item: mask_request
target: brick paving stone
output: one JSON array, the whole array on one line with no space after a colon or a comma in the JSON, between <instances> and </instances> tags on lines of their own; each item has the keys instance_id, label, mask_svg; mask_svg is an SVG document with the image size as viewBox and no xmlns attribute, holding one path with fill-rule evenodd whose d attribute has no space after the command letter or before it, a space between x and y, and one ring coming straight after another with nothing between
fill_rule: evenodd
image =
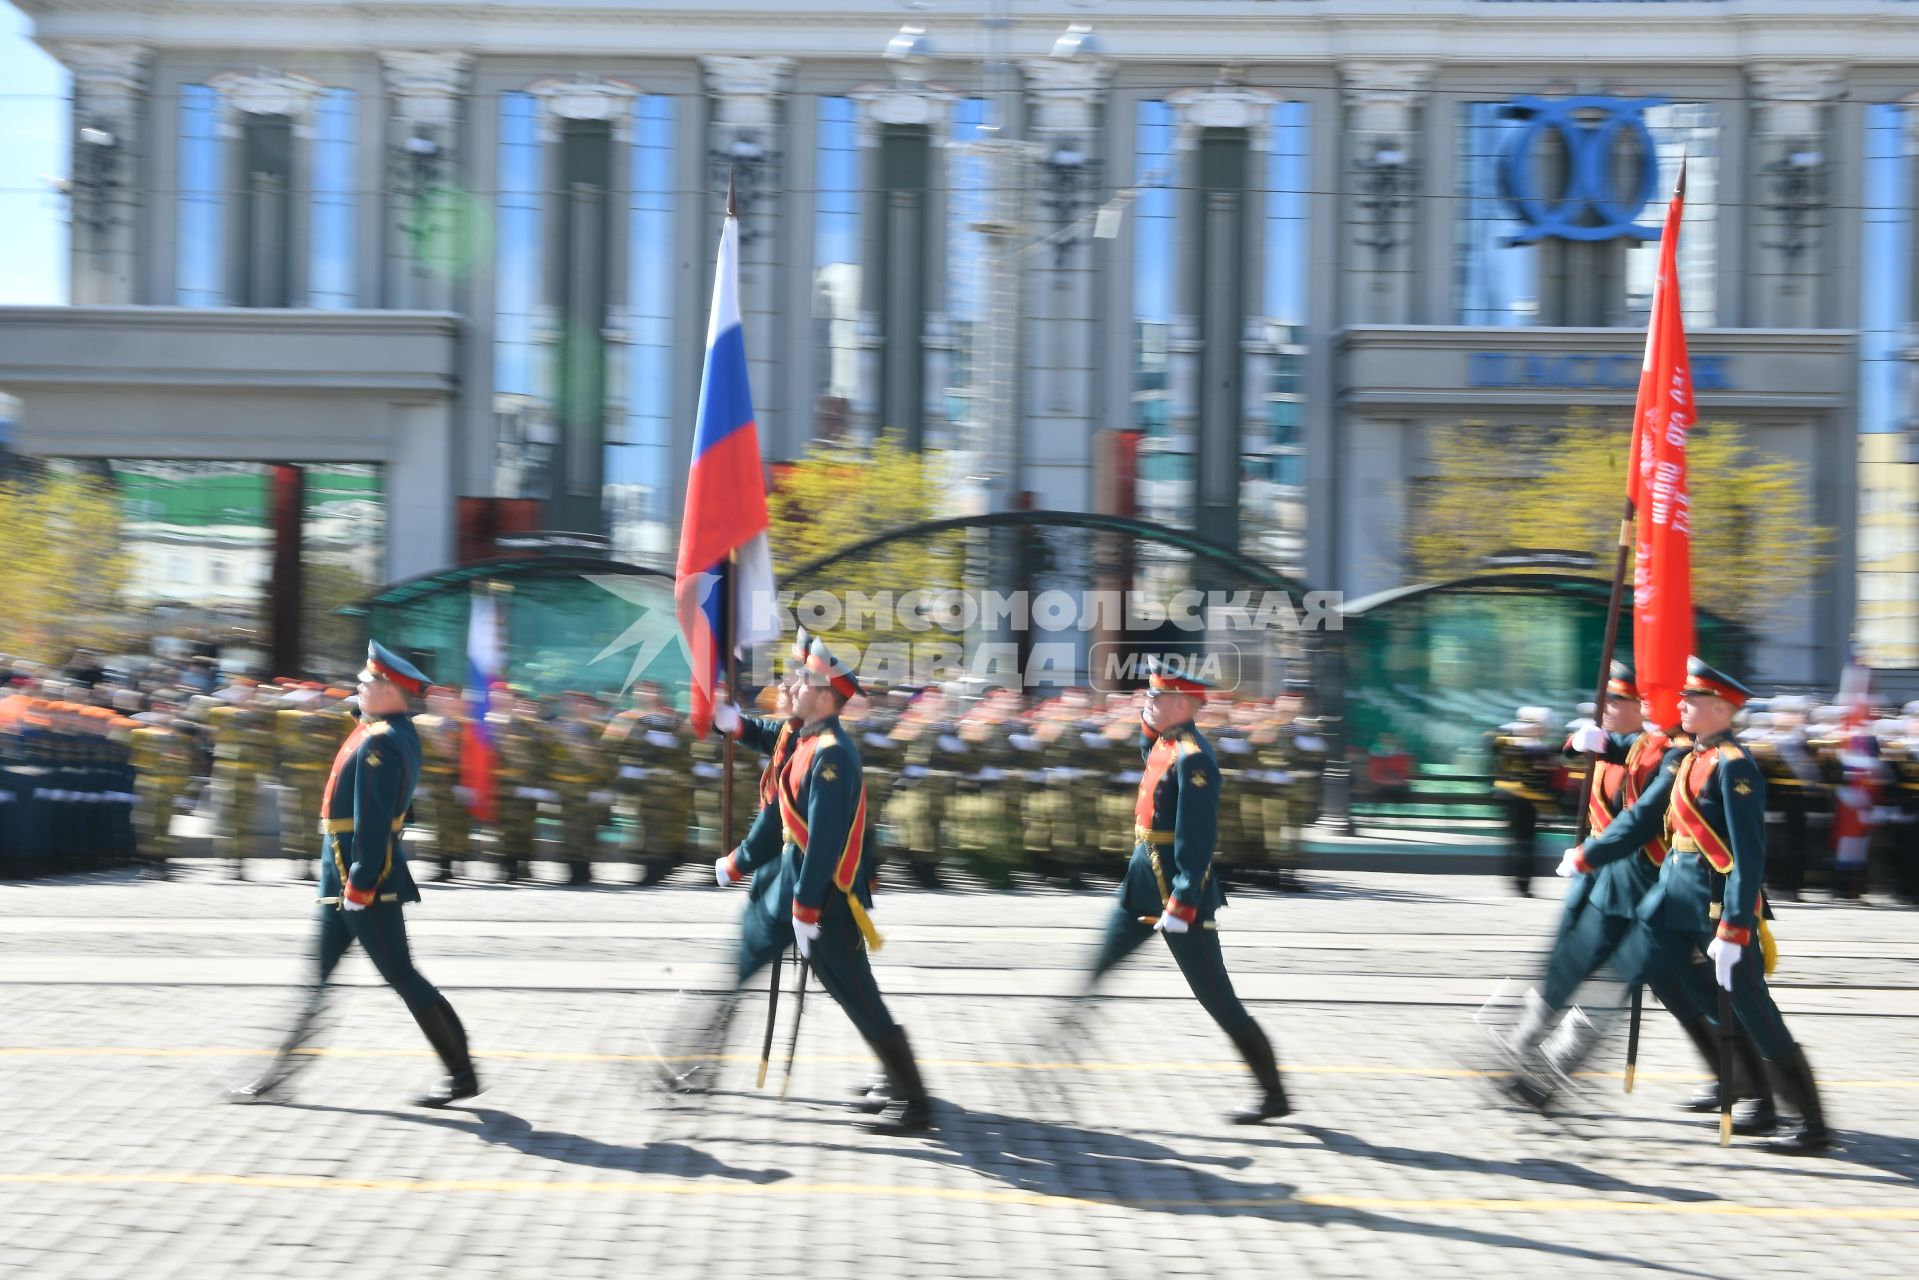
<instances>
[{"instance_id":1,"label":"brick paving stone","mask_svg":"<svg viewBox=\"0 0 1919 1280\"><path fill-rule=\"evenodd\" d=\"M346 969L290 1106L236 1109L212 1101L220 1085L257 1071L293 1001L311 888L267 881L233 884L192 868L175 883L45 882L0 894L0 1086L11 1116L0 1152L0 1270L40 1276L302 1276L373 1264L386 1275L902 1275L1298 1276L1713 1275L1728 1256L1753 1275L1907 1275L1919 1235L1919 1049L1914 1030L1919 919L1907 911L1802 902L1782 914L1781 1002L1823 1078L1844 1157L1782 1162L1746 1139L1720 1150L1710 1123L1673 1107L1701 1071L1668 1019L1650 1009L1637 1091L1623 1095L1616 1075L1586 1081L1577 1117L1552 1122L1504 1109L1484 1080L1459 1075L1487 1058L1471 1013L1499 978L1535 972L1556 904L1506 897L1493 879L1344 875L1299 898L1238 891L1221 924L1229 961L1289 1069L1296 1116L1255 1131L1218 1118L1247 1094L1246 1072L1153 946L1110 982L1072 1066L1051 1039L1067 991L1110 906L1103 893L884 893L876 970L938 1093L941 1131L925 1138L874 1138L841 1103L872 1063L831 1001L813 991L789 1102L751 1088L763 997L751 993L736 1024L720 1093L697 1104L661 1105L636 1061L706 1003L679 990L723 966L742 899L677 877L661 891L433 886L410 918L423 969L441 976L471 1033L489 1089L469 1107L432 1114L404 1104L437 1070L405 1010L360 961ZM1593 1064L1617 1072L1617 1040Z\"/></svg>"}]
</instances>

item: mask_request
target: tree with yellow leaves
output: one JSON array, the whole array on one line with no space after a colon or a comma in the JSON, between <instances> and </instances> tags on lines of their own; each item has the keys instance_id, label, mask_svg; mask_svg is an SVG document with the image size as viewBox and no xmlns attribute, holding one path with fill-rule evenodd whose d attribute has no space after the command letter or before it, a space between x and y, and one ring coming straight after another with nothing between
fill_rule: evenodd
<instances>
[{"instance_id":1,"label":"tree with yellow leaves","mask_svg":"<svg viewBox=\"0 0 1919 1280\"><path fill-rule=\"evenodd\" d=\"M0 615L0 652L47 663L63 662L78 646L107 647L120 630L119 607L130 564L121 544L121 513L114 489L103 481L62 469L25 472L0 483L0 599L7 603Z\"/></svg>"},{"instance_id":2,"label":"tree with yellow leaves","mask_svg":"<svg viewBox=\"0 0 1919 1280\"><path fill-rule=\"evenodd\" d=\"M907 451L890 432L870 443L844 442L816 445L803 459L781 470L769 499L769 533L777 577L784 588L795 568L885 531L937 517L943 492L941 454ZM957 530L923 539L890 543L867 554L841 561L795 585L802 592L825 591L844 602L850 592L892 592L895 599L913 590L937 592L958 587L963 579L965 534ZM875 639L874 619L843 618L839 626L821 631L830 646L838 634L862 645ZM897 618L890 615L878 619L878 635L898 630Z\"/></svg>"},{"instance_id":3,"label":"tree with yellow leaves","mask_svg":"<svg viewBox=\"0 0 1919 1280\"><path fill-rule=\"evenodd\" d=\"M1434 469L1412 501L1409 549L1415 572L1427 580L1484 572L1484 556L1514 549L1591 552L1594 577L1607 577L1613 568L1629 448L1627 429L1605 427L1583 411L1559 428L1461 423L1439 429L1433 440ZM1753 449L1737 424L1722 422L1694 426L1686 444L1695 605L1750 627L1797 594L1819 570L1831 530L1812 524L1809 499L1793 464Z\"/></svg>"}]
</instances>

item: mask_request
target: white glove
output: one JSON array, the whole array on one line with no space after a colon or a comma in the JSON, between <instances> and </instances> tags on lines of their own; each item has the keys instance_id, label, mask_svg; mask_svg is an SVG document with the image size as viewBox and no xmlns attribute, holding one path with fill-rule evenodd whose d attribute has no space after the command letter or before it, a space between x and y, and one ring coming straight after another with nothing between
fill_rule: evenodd
<instances>
[{"instance_id":1,"label":"white glove","mask_svg":"<svg viewBox=\"0 0 1919 1280\"><path fill-rule=\"evenodd\" d=\"M715 863L716 881L719 886L723 888L737 884L744 878L734 870L731 854L717 859Z\"/></svg>"},{"instance_id":2,"label":"white glove","mask_svg":"<svg viewBox=\"0 0 1919 1280\"><path fill-rule=\"evenodd\" d=\"M1581 846L1576 846L1566 849L1555 872L1558 877L1566 878L1582 873L1578 865L1578 861L1581 851Z\"/></svg>"},{"instance_id":3,"label":"white glove","mask_svg":"<svg viewBox=\"0 0 1919 1280\"><path fill-rule=\"evenodd\" d=\"M1719 986L1729 992L1733 989L1733 970L1742 958L1744 946L1715 937L1707 949L1707 955L1715 964L1716 978Z\"/></svg>"},{"instance_id":4,"label":"white glove","mask_svg":"<svg viewBox=\"0 0 1919 1280\"><path fill-rule=\"evenodd\" d=\"M1588 724L1575 729L1570 736L1569 743L1572 750L1579 753L1599 755L1606 751L1609 743L1606 733L1596 725Z\"/></svg>"},{"instance_id":5,"label":"white glove","mask_svg":"<svg viewBox=\"0 0 1919 1280\"><path fill-rule=\"evenodd\" d=\"M721 701L715 705L712 715L712 725L723 735L731 737L738 732L741 722L740 711L729 701Z\"/></svg>"},{"instance_id":6,"label":"white glove","mask_svg":"<svg viewBox=\"0 0 1919 1280\"><path fill-rule=\"evenodd\" d=\"M1143 702L1140 713L1140 719L1143 726L1154 734L1158 733L1156 704L1152 699L1148 699Z\"/></svg>"},{"instance_id":7,"label":"white glove","mask_svg":"<svg viewBox=\"0 0 1919 1280\"><path fill-rule=\"evenodd\" d=\"M797 947L803 959L810 959L811 947L820 935L820 926L818 922L808 923L795 916L792 922Z\"/></svg>"},{"instance_id":8,"label":"white glove","mask_svg":"<svg viewBox=\"0 0 1919 1280\"><path fill-rule=\"evenodd\" d=\"M1187 921L1172 911L1170 907L1163 909L1154 926L1155 930L1170 934L1183 934L1189 932L1191 927Z\"/></svg>"},{"instance_id":9,"label":"white glove","mask_svg":"<svg viewBox=\"0 0 1919 1280\"><path fill-rule=\"evenodd\" d=\"M354 901L343 893L340 904L343 910L350 912L364 911L367 904Z\"/></svg>"}]
</instances>

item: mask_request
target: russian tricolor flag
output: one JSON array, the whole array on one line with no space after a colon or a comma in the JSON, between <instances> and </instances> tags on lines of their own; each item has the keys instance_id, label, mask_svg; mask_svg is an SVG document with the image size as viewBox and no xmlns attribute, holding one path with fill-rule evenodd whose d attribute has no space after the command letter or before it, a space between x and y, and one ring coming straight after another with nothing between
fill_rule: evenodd
<instances>
[{"instance_id":1,"label":"russian tricolor flag","mask_svg":"<svg viewBox=\"0 0 1919 1280\"><path fill-rule=\"evenodd\" d=\"M497 754L492 727L487 723L491 687L504 676L498 616L493 595L477 589L471 595L466 690L466 723L463 730L460 767L461 783L471 797L467 806L474 817L487 823L495 820L493 784Z\"/></svg>"},{"instance_id":2,"label":"russian tricolor flag","mask_svg":"<svg viewBox=\"0 0 1919 1280\"><path fill-rule=\"evenodd\" d=\"M728 636L736 649L778 638L774 577L767 538L768 516L738 300L738 223L729 213L720 242L696 432L686 492L675 585L677 615L692 674L690 714L695 734L706 734L716 691L723 680Z\"/></svg>"}]
</instances>

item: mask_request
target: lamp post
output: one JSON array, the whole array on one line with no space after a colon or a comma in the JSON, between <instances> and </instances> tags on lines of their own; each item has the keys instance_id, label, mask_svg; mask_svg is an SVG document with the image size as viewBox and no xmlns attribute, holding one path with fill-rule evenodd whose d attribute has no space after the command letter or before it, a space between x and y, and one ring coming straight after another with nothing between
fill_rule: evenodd
<instances>
[{"instance_id":1,"label":"lamp post","mask_svg":"<svg viewBox=\"0 0 1919 1280\"><path fill-rule=\"evenodd\" d=\"M122 153L119 138L109 129L95 124L78 129L74 151L73 174L69 190L72 202L72 215L76 225L85 227L97 236L111 229L118 221L114 208L115 194L120 188L119 170Z\"/></svg>"}]
</instances>

